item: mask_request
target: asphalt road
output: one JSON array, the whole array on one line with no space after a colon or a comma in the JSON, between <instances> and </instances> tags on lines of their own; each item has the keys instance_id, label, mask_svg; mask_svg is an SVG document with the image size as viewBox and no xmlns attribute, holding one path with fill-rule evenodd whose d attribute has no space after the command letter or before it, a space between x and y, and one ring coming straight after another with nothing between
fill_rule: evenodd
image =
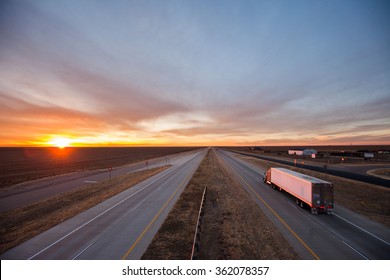
<instances>
[{"instance_id":1,"label":"asphalt road","mask_svg":"<svg viewBox=\"0 0 390 280\"><path fill-rule=\"evenodd\" d=\"M94 170L77 173L70 173L22 183L7 189L0 191L0 212L22 207L39 201L47 199L53 196L80 188L89 186L91 184L101 182L109 179L110 174L108 170ZM146 167L146 162L141 162L114 168L111 172L111 178L147 168L152 168L162 166L167 164L174 165L180 163L190 152L182 153L154 159L148 160L148 164Z\"/></svg>"},{"instance_id":2,"label":"asphalt road","mask_svg":"<svg viewBox=\"0 0 390 280\"><path fill-rule=\"evenodd\" d=\"M297 206L294 199L286 193L274 190L268 185L263 183L261 174L265 171L259 167L238 158L237 154L226 151L217 150L217 153L233 171L237 176L244 187L264 212L274 223L285 237L295 249L302 259L348 260L367 259L382 259L386 260L390 259L390 229L371 221L340 206L335 201L335 206L334 215L328 215L324 214L316 215L312 215L309 209L303 209Z\"/></svg>"},{"instance_id":3,"label":"asphalt road","mask_svg":"<svg viewBox=\"0 0 390 280\"><path fill-rule=\"evenodd\" d=\"M57 260L68 259L106 260L125 259L140 259L142 255L165 219L172 207L206 154L207 150L197 150L182 157L175 162L171 162L172 167L101 203L6 252L1 255L1 259L53 259Z\"/></svg>"},{"instance_id":4,"label":"asphalt road","mask_svg":"<svg viewBox=\"0 0 390 280\"><path fill-rule=\"evenodd\" d=\"M350 179L378 185L386 187L390 187L390 180L385 179L362 173L362 169L358 168L353 168L350 166L337 166L335 167L328 164L325 170L323 162L321 165L317 164L308 164L306 161L303 165L298 161L296 165L298 167L319 172L326 173L333 175ZM290 160L264 156L250 153L234 151L236 153L253 157L269 161L283 164L291 166L295 165L292 159ZM381 168L376 165L369 169ZM379 165L384 167L388 167L388 165Z\"/></svg>"}]
</instances>

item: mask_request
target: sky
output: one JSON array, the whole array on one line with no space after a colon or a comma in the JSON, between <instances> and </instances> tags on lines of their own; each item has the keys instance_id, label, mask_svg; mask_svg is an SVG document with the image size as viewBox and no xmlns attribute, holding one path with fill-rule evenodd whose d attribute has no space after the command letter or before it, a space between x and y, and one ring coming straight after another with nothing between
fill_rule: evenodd
<instances>
[{"instance_id":1,"label":"sky","mask_svg":"<svg viewBox=\"0 0 390 280\"><path fill-rule=\"evenodd\" d=\"M69 145L96 146L166 145L170 146L249 145L331 145L390 144L390 2L377 0L239 1L169 1L136 1L4 0L0 2L0 146L22 146L49 145L62 141Z\"/></svg>"}]
</instances>

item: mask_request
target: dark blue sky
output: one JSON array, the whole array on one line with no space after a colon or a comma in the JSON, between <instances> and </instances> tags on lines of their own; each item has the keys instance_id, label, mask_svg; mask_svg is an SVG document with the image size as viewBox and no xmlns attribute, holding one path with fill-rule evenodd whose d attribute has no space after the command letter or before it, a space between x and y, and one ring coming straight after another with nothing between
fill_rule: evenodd
<instances>
[{"instance_id":1,"label":"dark blue sky","mask_svg":"<svg viewBox=\"0 0 390 280\"><path fill-rule=\"evenodd\" d=\"M227 145L326 144L390 144L390 1L384 1L190 1L2 1L0 16L0 137L5 145L39 143L57 135L72 138L74 142L85 144L182 144Z\"/></svg>"}]
</instances>

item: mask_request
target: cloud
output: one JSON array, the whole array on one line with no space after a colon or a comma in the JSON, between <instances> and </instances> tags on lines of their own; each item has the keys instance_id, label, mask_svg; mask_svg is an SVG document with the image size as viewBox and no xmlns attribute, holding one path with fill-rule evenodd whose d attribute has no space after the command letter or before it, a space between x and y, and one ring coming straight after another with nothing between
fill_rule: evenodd
<instances>
[{"instance_id":1,"label":"cloud","mask_svg":"<svg viewBox=\"0 0 390 280\"><path fill-rule=\"evenodd\" d=\"M174 2L159 7L142 3L120 3L91 5L88 1L78 4L74 2L57 2L5 1L0 10L0 103L1 137L4 144L27 139L32 142L49 134L69 133L90 140L101 138L106 142L141 141L172 143L259 143L306 142L359 141L388 141L390 117L389 72L388 40L383 39L389 28L374 29L380 20L374 17L361 19L355 13L349 16L349 9L340 6L334 22L329 22L329 8L322 14L319 3L315 8L316 16L295 6L296 15L275 4L248 6L244 3L222 6L212 4L198 5ZM312 26L305 23L309 19L315 19ZM344 29L337 29L345 21ZM351 45L350 40L359 44Z\"/></svg>"}]
</instances>

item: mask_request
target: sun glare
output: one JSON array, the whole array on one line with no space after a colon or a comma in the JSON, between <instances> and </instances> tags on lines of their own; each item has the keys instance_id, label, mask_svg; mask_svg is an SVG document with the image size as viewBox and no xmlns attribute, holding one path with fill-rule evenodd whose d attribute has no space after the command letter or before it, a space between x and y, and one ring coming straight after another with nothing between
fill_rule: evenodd
<instances>
[{"instance_id":1,"label":"sun glare","mask_svg":"<svg viewBox=\"0 0 390 280\"><path fill-rule=\"evenodd\" d=\"M61 149L66 148L64 147L69 147L71 143L71 139L70 139L63 137L58 137L54 138L50 141L47 143L50 144Z\"/></svg>"}]
</instances>

